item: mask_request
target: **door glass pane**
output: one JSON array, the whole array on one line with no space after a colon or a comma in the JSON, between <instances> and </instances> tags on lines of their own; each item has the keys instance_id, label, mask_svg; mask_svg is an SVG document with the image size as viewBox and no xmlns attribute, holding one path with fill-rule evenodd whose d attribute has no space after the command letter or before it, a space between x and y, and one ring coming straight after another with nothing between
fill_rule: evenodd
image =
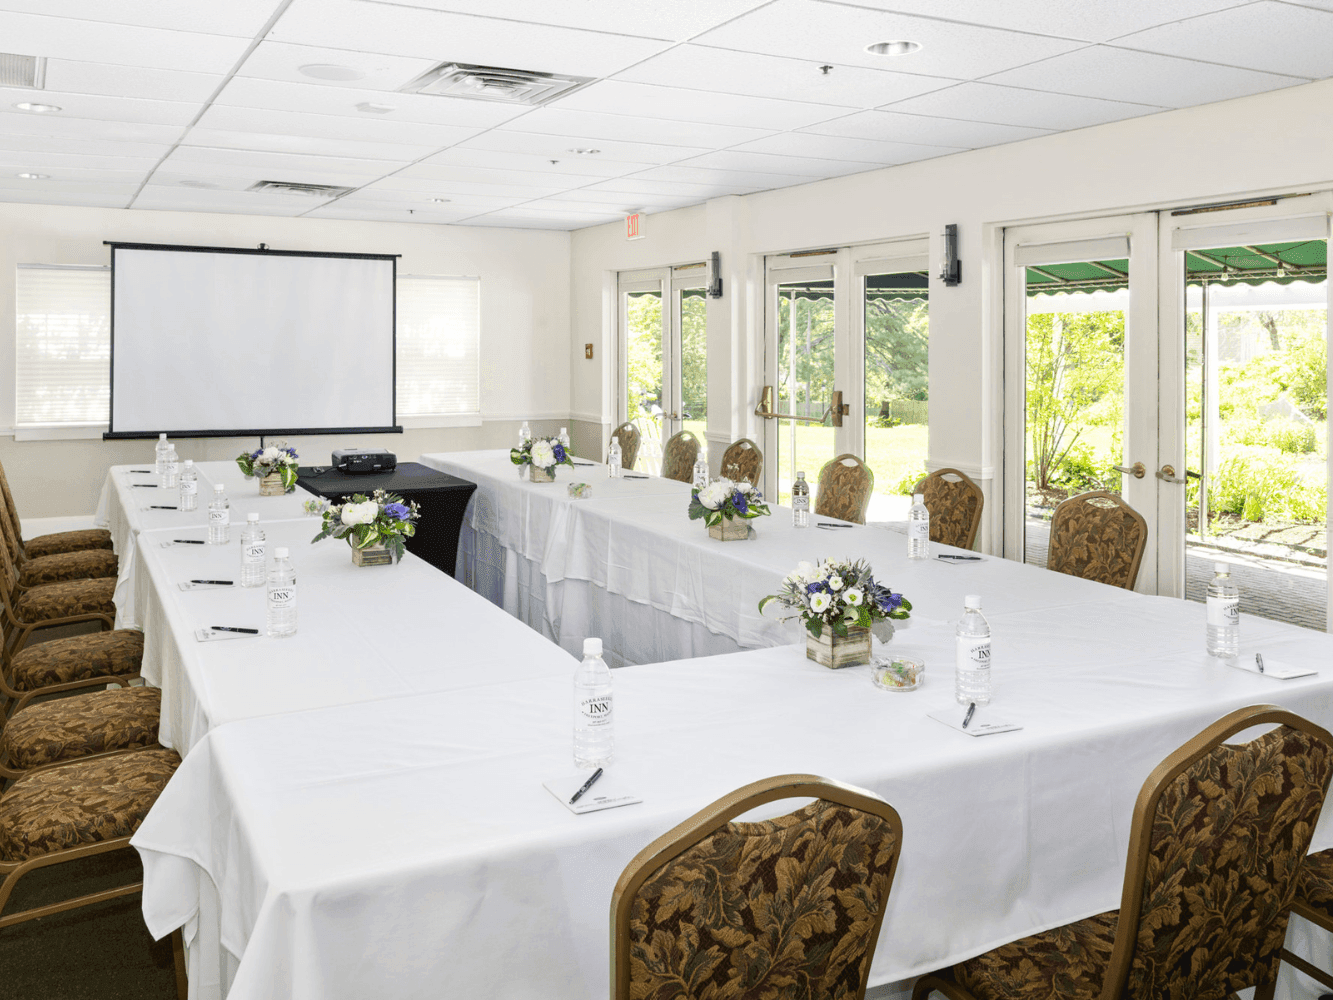
<instances>
[{"instance_id":1,"label":"door glass pane","mask_svg":"<svg viewBox=\"0 0 1333 1000\"><path fill-rule=\"evenodd\" d=\"M1187 462L1190 483L1181 491L1186 508L1186 597L1202 602L1215 560L1230 563L1246 612L1323 630L1327 620L1327 301L1326 242L1309 241L1207 249L1186 252Z\"/></svg>"},{"instance_id":2,"label":"door glass pane","mask_svg":"<svg viewBox=\"0 0 1333 1000\"><path fill-rule=\"evenodd\" d=\"M776 412L819 418L827 411L834 386L834 284L832 280L777 284L778 351ZM836 456L833 427L829 424L779 419L777 460L779 503L788 504L796 472L804 471L813 496L820 467Z\"/></svg>"},{"instance_id":3,"label":"door glass pane","mask_svg":"<svg viewBox=\"0 0 1333 1000\"><path fill-rule=\"evenodd\" d=\"M865 380L865 460L875 474L875 489L867 513L867 521L906 520L912 487L925 475L928 446L928 277L924 271L866 276L863 289Z\"/></svg>"},{"instance_id":4,"label":"door glass pane","mask_svg":"<svg viewBox=\"0 0 1333 1000\"><path fill-rule=\"evenodd\" d=\"M707 458L706 426L707 422L707 380L706 305L705 288L679 290L678 308L680 349L681 415L684 429L692 431L700 442L702 457Z\"/></svg>"},{"instance_id":5,"label":"door glass pane","mask_svg":"<svg viewBox=\"0 0 1333 1000\"><path fill-rule=\"evenodd\" d=\"M638 427L642 439L635 468L656 475L660 468L662 445L663 410L662 377L662 297L659 291L626 293L627 362L626 387L628 419Z\"/></svg>"},{"instance_id":6,"label":"door glass pane","mask_svg":"<svg viewBox=\"0 0 1333 1000\"><path fill-rule=\"evenodd\" d=\"M1125 321L1129 304L1128 259L1117 259L1026 267L1026 459L1025 562L1046 566L1050 520L1056 506L1069 497L1096 489L1120 493L1122 475L1112 467L1124 464L1123 449L1125 404Z\"/></svg>"}]
</instances>

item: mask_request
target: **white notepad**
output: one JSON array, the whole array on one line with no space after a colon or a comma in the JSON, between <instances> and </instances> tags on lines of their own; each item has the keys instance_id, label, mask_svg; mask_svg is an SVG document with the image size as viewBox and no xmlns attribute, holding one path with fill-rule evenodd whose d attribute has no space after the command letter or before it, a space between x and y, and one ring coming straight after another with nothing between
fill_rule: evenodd
<instances>
[{"instance_id":1,"label":"white notepad","mask_svg":"<svg viewBox=\"0 0 1333 1000\"><path fill-rule=\"evenodd\" d=\"M952 558L947 554L938 554L934 557L935 561L948 565L961 566L974 566L988 561L986 557L970 555L969 558L962 559L958 558Z\"/></svg>"},{"instance_id":2,"label":"white notepad","mask_svg":"<svg viewBox=\"0 0 1333 1000\"><path fill-rule=\"evenodd\" d=\"M200 583L189 581L179 582L178 586L181 591L204 590L237 589L235 582L226 584Z\"/></svg>"},{"instance_id":3,"label":"white notepad","mask_svg":"<svg viewBox=\"0 0 1333 1000\"><path fill-rule=\"evenodd\" d=\"M1284 680L1307 676L1317 675L1318 671L1312 668L1295 666L1285 662L1265 657L1262 676L1273 679ZM1258 675L1260 674L1253 655L1243 656L1225 661L1231 666Z\"/></svg>"},{"instance_id":4,"label":"white notepad","mask_svg":"<svg viewBox=\"0 0 1333 1000\"><path fill-rule=\"evenodd\" d=\"M543 786L572 812L578 815L640 803L643 799L625 789L611 772L605 771L595 784L576 802L571 805L569 800L591 776L591 771L543 781Z\"/></svg>"},{"instance_id":5,"label":"white notepad","mask_svg":"<svg viewBox=\"0 0 1333 1000\"><path fill-rule=\"evenodd\" d=\"M202 627L194 631L196 641L205 642L231 639L258 638L262 633L262 629L256 633L235 632L215 630L209 627Z\"/></svg>"},{"instance_id":6,"label":"white notepad","mask_svg":"<svg viewBox=\"0 0 1333 1000\"><path fill-rule=\"evenodd\" d=\"M1020 730L1024 728L1019 724L1002 721L988 715L988 709L978 708L974 713L967 728L963 729L962 722L966 715L966 709L960 706L956 709L951 709L933 713L929 713L928 717L952 729L969 736L976 737Z\"/></svg>"}]
</instances>

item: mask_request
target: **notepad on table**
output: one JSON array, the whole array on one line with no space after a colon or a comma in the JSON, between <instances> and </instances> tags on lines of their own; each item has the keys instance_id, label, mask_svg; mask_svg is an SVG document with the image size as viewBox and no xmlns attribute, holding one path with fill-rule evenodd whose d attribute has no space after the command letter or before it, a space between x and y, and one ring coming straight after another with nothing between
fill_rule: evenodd
<instances>
[{"instance_id":1,"label":"notepad on table","mask_svg":"<svg viewBox=\"0 0 1333 1000\"><path fill-rule=\"evenodd\" d=\"M592 772L583 772L565 777L549 779L543 782L543 786L567 808L577 815L641 803L642 798L626 790L608 770L577 802L570 804L569 799L583 786Z\"/></svg>"}]
</instances>

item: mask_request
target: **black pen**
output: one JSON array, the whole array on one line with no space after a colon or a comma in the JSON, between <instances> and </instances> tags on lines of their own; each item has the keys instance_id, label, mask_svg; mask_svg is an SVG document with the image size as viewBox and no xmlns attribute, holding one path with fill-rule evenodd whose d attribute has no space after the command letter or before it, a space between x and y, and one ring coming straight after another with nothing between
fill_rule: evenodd
<instances>
[{"instance_id":1,"label":"black pen","mask_svg":"<svg viewBox=\"0 0 1333 1000\"><path fill-rule=\"evenodd\" d=\"M143 474L154 474L154 470L148 470L132 469L127 471L130 473Z\"/></svg>"},{"instance_id":2,"label":"black pen","mask_svg":"<svg viewBox=\"0 0 1333 1000\"><path fill-rule=\"evenodd\" d=\"M179 506L171 505L149 505L149 509L160 509L177 510Z\"/></svg>"},{"instance_id":3,"label":"black pen","mask_svg":"<svg viewBox=\"0 0 1333 1000\"><path fill-rule=\"evenodd\" d=\"M229 586L234 585L234 581L228 580L209 580L197 579L189 581L191 584L202 585L208 585Z\"/></svg>"},{"instance_id":4,"label":"black pen","mask_svg":"<svg viewBox=\"0 0 1333 1000\"><path fill-rule=\"evenodd\" d=\"M569 804L573 804L603 775L603 769L599 767L583 785L572 797L569 801Z\"/></svg>"},{"instance_id":5,"label":"black pen","mask_svg":"<svg viewBox=\"0 0 1333 1000\"><path fill-rule=\"evenodd\" d=\"M158 484L154 484L135 483L130 485L134 488L158 488Z\"/></svg>"},{"instance_id":6,"label":"black pen","mask_svg":"<svg viewBox=\"0 0 1333 1000\"><path fill-rule=\"evenodd\" d=\"M828 522L817 522L817 526L821 527L836 528L848 528L856 526L851 524Z\"/></svg>"},{"instance_id":7,"label":"black pen","mask_svg":"<svg viewBox=\"0 0 1333 1000\"><path fill-rule=\"evenodd\" d=\"M980 561L982 557L969 555L938 554L937 558L942 559L946 559L962 561Z\"/></svg>"},{"instance_id":8,"label":"black pen","mask_svg":"<svg viewBox=\"0 0 1333 1000\"><path fill-rule=\"evenodd\" d=\"M585 462L572 462L573 465L578 466L583 466L592 467L597 463Z\"/></svg>"},{"instance_id":9,"label":"black pen","mask_svg":"<svg viewBox=\"0 0 1333 1000\"><path fill-rule=\"evenodd\" d=\"M647 479L652 477L645 475L634 475L626 474L621 477L627 479Z\"/></svg>"},{"instance_id":10,"label":"black pen","mask_svg":"<svg viewBox=\"0 0 1333 1000\"><path fill-rule=\"evenodd\" d=\"M202 540L173 539L173 543L178 544L206 544L206 542Z\"/></svg>"},{"instance_id":11,"label":"black pen","mask_svg":"<svg viewBox=\"0 0 1333 1000\"><path fill-rule=\"evenodd\" d=\"M209 628L214 631L219 631L239 633L250 634L259 634L260 629L238 627L216 626L210 626Z\"/></svg>"},{"instance_id":12,"label":"black pen","mask_svg":"<svg viewBox=\"0 0 1333 1000\"><path fill-rule=\"evenodd\" d=\"M976 706L975 702L969 703L969 707L962 723L962 728L965 729L969 726L974 714Z\"/></svg>"},{"instance_id":13,"label":"black pen","mask_svg":"<svg viewBox=\"0 0 1333 1000\"><path fill-rule=\"evenodd\" d=\"M1263 674L1265 671L1263 660L1261 654L1256 654L1256 663L1259 673Z\"/></svg>"}]
</instances>

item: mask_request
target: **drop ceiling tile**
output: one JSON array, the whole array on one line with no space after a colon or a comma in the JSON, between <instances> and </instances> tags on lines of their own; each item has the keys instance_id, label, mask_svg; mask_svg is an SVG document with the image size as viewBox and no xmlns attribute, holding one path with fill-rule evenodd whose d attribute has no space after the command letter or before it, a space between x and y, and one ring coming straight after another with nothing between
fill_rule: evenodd
<instances>
[{"instance_id":1,"label":"drop ceiling tile","mask_svg":"<svg viewBox=\"0 0 1333 1000\"><path fill-rule=\"evenodd\" d=\"M719 150L680 161L681 166L712 168L736 171L798 175L807 183L812 180L864 172L868 170L880 169L880 165L861 162L852 162L796 156L787 156L755 152Z\"/></svg>"},{"instance_id":2,"label":"drop ceiling tile","mask_svg":"<svg viewBox=\"0 0 1333 1000\"><path fill-rule=\"evenodd\" d=\"M771 129L697 123L693 121L675 121L654 117L638 117L623 113L609 114L565 109L562 105L535 109L511 124L511 129L553 135L576 135L602 139L700 147L723 147L759 138L772 133Z\"/></svg>"},{"instance_id":3,"label":"drop ceiling tile","mask_svg":"<svg viewBox=\"0 0 1333 1000\"><path fill-rule=\"evenodd\" d=\"M479 129L382 120L368 116L348 117L212 105L200 118L199 127L208 129L271 133L329 139L352 139L374 142L380 141L404 144L431 144L431 152L476 134Z\"/></svg>"},{"instance_id":4,"label":"drop ceiling tile","mask_svg":"<svg viewBox=\"0 0 1333 1000\"><path fill-rule=\"evenodd\" d=\"M821 61L781 57L691 44L671 49L617 75L617 80L707 91L858 108L869 108L933 91L951 85L947 79L844 65L835 66L826 74L821 71Z\"/></svg>"},{"instance_id":5,"label":"drop ceiling tile","mask_svg":"<svg viewBox=\"0 0 1333 1000\"><path fill-rule=\"evenodd\" d=\"M678 41L686 39L761 5L766 0L710 0L706 2L644 3L626 3L622 0L581 0L577 3L553 3L548 0L397 0L405 5L481 15L511 20Z\"/></svg>"},{"instance_id":6,"label":"drop ceiling tile","mask_svg":"<svg viewBox=\"0 0 1333 1000\"><path fill-rule=\"evenodd\" d=\"M186 145L194 146L370 159L382 159L397 162L410 162L437 151L440 146L384 142L365 140L289 135L273 132L260 132L195 127L189 130L182 141Z\"/></svg>"},{"instance_id":7,"label":"drop ceiling tile","mask_svg":"<svg viewBox=\"0 0 1333 1000\"><path fill-rule=\"evenodd\" d=\"M338 0L295 0L268 36L277 41L474 64L597 77L610 75L666 48L669 43L617 35L385 4Z\"/></svg>"},{"instance_id":8,"label":"drop ceiling tile","mask_svg":"<svg viewBox=\"0 0 1333 1000\"><path fill-rule=\"evenodd\" d=\"M138 186L121 186L81 185L79 190L46 188L40 191L31 189L11 188L0 185L0 203L19 203L106 208L125 208Z\"/></svg>"},{"instance_id":9,"label":"drop ceiling tile","mask_svg":"<svg viewBox=\"0 0 1333 1000\"><path fill-rule=\"evenodd\" d=\"M268 177L280 172L284 177L299 175L315 177L336 176L344 180L317 180L312 182L358 185L383 176L399 167L393 161L373 160L187 146L179 146L162 162L162 169L176 172L201 174L212 171L227 176L263 175Z\"/></svg>"},{"instance_id":10,"label":"drop ceiling tile","mask_svg":"<svg viewBox=\"0 0 1333 1000\"><path fill-rule=\"evenodd\" d=\"M557 157L549 157L538 154L471 149L458 145L427 158L424 162L463 166L525 170L529 171L574 174L587 177L605 177L618 176L649 167L651 164L602 159L600 156L582 156L567 154Z\"/></svg>"},{"instance_id":11,"label":"drop ceiling tile","mask_svg":"<svg viewBox=\"0 0 1333 1000\"><path fill-rule=\"evenodd\" d=\"M601 140L586 136L556 136L518 131L523 119L509 125L483 133L459 144L459 148L471 148L502 152L511 151L544 156L551 159L567 158L573 148L599 149L596 158L602 161L620 161L636 163L663 164L710 151L707 147L687 147L649 143Z\"/></svg>"},{"instance_id":12,"label":"drop ceiling tile","mask_svg":"<svg viewBox=\"0 0 1333 1000\"><path fill-rule=\"evenodd\" d=\"M248 38L112 24L95 21L0 11L0 34L4 51L63 59L208 73L229 73L249 44Z\"/></svg>"},{"instance_id":13,"label":"drop ceiling tile","mask_svg":"<svg viewBox=\"0 0 1333 1000\"><path fill-rule=\"evenodd\" d=\"M610 191L586 188L578 190L559 193L530 203L542 206L570 205L571 210L580 211L600 210L620 215L630 214L635 211L658 212L679 206L683 200L693 201L695 196L675 196L618 191Z\"/></svg>"},{"instance_id":14,"label":"drop ceiling tile","mask_svg":"<svg viewBox=\"0 0 1333 1000\"><path fill-rule=\"evenodd\" d=\"M1333 0L1288 0L1300 6L1326 10L1333 10Z\"/></svg>"},{"instance_id":15,"label":"drop ceiling tile","mask_svg":"<svg viewBox=\"0 0 1333 1000\"><path fill-rule=\"evenodd\" d=\"M290 167L257 168L234 165L217 165L211 166L174 163L167 162L155 171L150 181L154 184L192 188L245 191L261 180L357 188L379 178L327 170Z\"/></svg>"},{"instance_id":16,"label":"drop ceiling tile","mask_svg":"<svg viewBox=\"0 0 1333 1000\"><path fill-rule=\"evenodd\" d=\"M50 91L148 100L201 103L209 99L225 77L220 74L210 74L53 59L48 61L46 76L46 89Z\"/></svg>"},{"instance_id":17,"label":"drop ceiling tile","mask_svg":"<svg viewBox=\"0 0 1333 1000\"><path fill-rule=\"evenodd\" d=\"M546 197L566 189L563 185L534 183L526 185L455 181L431 181L418 178L404 178L394 175L377 181L365 186L360 192L368 197L375 197L381 192L393 191L418 193L421 197L447 197L452 199L459 196L473 195L506 198L512 200Z\"/></svg>"},{"instance_id":18,"label":"drop ceiling tile","mask_svg":"<svg viewBox=\"0 0 1333 1000\"><path fill-rule=\"evenodd\" d=\"M808 131L822 134L959 148L974 148L1047 135L1049 130L975 122L959 121L886 111L873 110L859 112L811 127Z\"/></svg>"},{"instance_id":19,"label":"drop ceiling tile","mask_svg":"<svg viewBox=\"0 0 1333 1000\"><path fill-rule=\"evenodd\" d=\"M183 3L178 0L13 0L0 0L0 11L23 12L63 18L182 31L238 36L253 38L277 9L278 0L228 0L222 3Z\"/></svg>"},{"instance_id":20,"label":"drop ceiling tile","mask_svg":"<svg viewBox=\"0 0 1333 1000\"><path fill-rule=\"evenodd\" d=\"M20 200L31 202L40 202L50 200L54 203L69 203L68 198L105 194L120 198L123 203L138 188L140 181L103 181L83 179L63 179L55 177L47 180L29 181L18 179L10 174L0 175L0 190L7 196L11 194L24 195Z\"/></svg>"},{"instance_id":21,"label":"drop ceiling tile","mask_svg":"<svg viewBox=\"0 0 1333 1000\"><path fill-rule=\"evenodd\" d=\"M366 188L352 193L339 200L343 204L368 208L381 208L404 211L410 208L418 208L428 211L443 207L453 210L466 210L471 215L479 211L510 207L528 199L516 196L481 195L452 192L445 202L437 202L421 192Z\"/></svg>"},{"instance_id":22,"label":"drop ceiling tile","mask_svg":"<svg viewBox=\"0 0 1333 1000\"><path fill-rule=\"evenodd\" d=\"M238 77L327 86L357 90L394 91L434 66L439 60L429 58L398 56L279 42L265 39L250 54L237 72ZM310 77L300 72L300 67L321 64L347 67L361 74L357 79L346 81L330 81Z\"/></svg>"},{"instance_id":23,"label":"drop ceiling tile","mask_svg":"<svg viewBox=\"0 0 1333 1000\"><path fill-rule=\"evenodd\" d=\"M60 114L26 114L16 112L2 115L3 123L0 127L0 133L46 137L160 143L175 143L186 130L182 127L174 125L139 124L66 117Z\"/></svg>"},{"instance_id":24,"label":"drop ceiling tile","mask_svg":"<svg viewBox=\"0 0 1333 1000\"><path fill-rule=\"evenodd\" d=\"M290 216L300 215L324 203L329 199L292 195L282 195L266 192L245 192L197 189L159 185L147 185L137 196L132 207L139 209L148 209Z\"/></svg>"},{"instance_id":25,"label":"drop ceiling tile","mask_svg":"<svg viewBox=\"0 0 1333 1000\"><path fill-rule=\"evenodd\" d=\"M1165 109L1161 107L1007 87L987 83L967 82L950 88L889 105L885 110L910 114L1042 129L1068 130L1155 113Z\"/></svg>"},{"instance_id":26,"label":"drop ceiling tile","mask_svg":"<svg viewBox=\"0 0 1333 1000\"><path fill-rule=\"evenodd\" d=\"M1079 42L912 16L871 9L807 0L778 0L693 39L696 43L745 51L816 60L836 65L849 65L958 79L970 79L1079 48ZM886 57L865 52L866 45L889 40L909 40L919 42L923 48L906 56Z\"/></svg>"},{"instance_id":27,"label":"drop ceiling tile","mask_svg":"<svg viewBox=\"0 0 1333 1000\"><path fill-rule=\"evenodd\" d=\"M574 213L584 216L600 216L612 221L634 211L649 211L649 206L636 204L629 205L626 198L621 194L619 202L601 201L595 199L585 200L577 200L578 192L570 192L562 196L525 202L519 207L536 212L566 214Z\"/></svg>"},{"instance_id":28,"label":"drop ceiling tile","mask_svg":"<svg viewBox=\"0 0 1333 1000\"><path fill-rule=\"evenodd\" d=\"M201 104L197 102L158 101L64 93L48 90L40 92L40 102L59 106L62 111L36 116L29 112L13 110L17 104L34 100L34 90L19 88L0 88L0 114L11 114L24 117L60 117L66 119L84 119L127 123L183 126L189 124L199 112Z\"/></svg>"},{"instance_id":29,"label":"drop ceiling tile","mask_svg":"<svg viewBox=\"0 0 1333 1000\"><path fill-rule=\"evenodd\" d=\"M777 174L748 171L713 169L673 164L648 169L635 173L633 177L652 180L675 181L742 190L765 190L809 182L809 176L793 174Z\"/></svg>"},{"instance_id":30,"label":"drop ceiling tile","mask_svg":"<svg viewBox=\"0 0 1333 1000\"><path fill-rule=\"evenodd\" d=\"M986 82L1049 91L1177 108L1220 101L1300 84L1304 79L1216 65L1102 45L1091 47L990 77Z\"/></svg>"},{"instance_id":31,"label":"drop ceiling tile","mask_svg":"<svg viewBox=\"0 0 1333 1000\"><path fill-rule=\"evenodd\" d=\"M1117 38L1117 46L1257 70L1296 75L1319 79L1333 75L1333 12L1264 0L1259 2L1164 25Z\"/></svg>"},{"instance_id":32,"label":"drop ceiling tile","mask_svg":"<svg viewBox=\"0 0 1333 1000\"><path fill-rule=\"evenodd\" d=\"M603 217L593 216L584 216L574 213L564 216L549 213L527 212L520 206L479 215L463 220L462 225L475 226L550 230L570 230L605 224L609 220Z\"/></svg>"},{"instance_id":33,"label":"drop ceiling tile","mask_svg":"<svg viewBox=\"0 0 1333 1000\"><path fill-rule=\"evenodd\" d=\"M462 208L448 211L449 206L438 206L433 210L421 208L410 209L398 207L349 205L342 199L303 214L303 218L419 224L450 224L474 214L474 210Z\"/></svg>"},{"instance_id":34,"label":"drop ceiling tile","mask_svg":"<svg viewBox=\"0 0 1333 1000\"><path fill-rule=\"evenodd\" d=\"M512 184L520 186L549 186L561 189L581 186L591 181L586 175L563 174L553 171L532 171L420 163L401 169L394 176L404 179L418 180L435 183L466 182Z\"/></svg>"},{"instance_id":35,"label":"drop ceiling tile","mask_svg":"<svg viewBox=\"0 0 1333 1000\"><path fill-rule=\"evenodd\" d=\"M73 182L119 184L141 184L152 168L152 164L103 168L88 164L77 166L66 163L42 162L21 155L5 154L0 157L0 176L17 184L21 183L62 184ZM21 173L34 173L46 174L50 177L41 181L26 181L16 176Z\"/></svg>"},{"instance_id":36,"label":"drop ceiling tile","mask_svg":"<svg viewBox=\"0 0 1333 1000\"><path fill-rule=\"evenodd\" d=\"M125 142L111 140L17 134L6 130L0 130L0 150L21 151L40 153L65 153L101 156L148 158L156 162L173 148L167 143Z\"/></svg>"},{"instance_id":37,"label":"drop ceiling tile","mask_svg":"<svg viewBox=\"0 0 1333 1000\"><path fill-rule=\"evenodd\" d=\"M141 178L156 166L159 161L158 157L124 156L77 152L40 152L28 150L0 149L0 164L6 171L19 170L32 170L40 172L73 169L88 169L98 171L112 170L136 175Z\"/></svg>"},{"instance_id":38,"label":"drop ceiling tile","mask_svg":"<svg viewBox=\"0 0 1333 1000\"><path fill-rule=\"evenodd\" d=\"M1086 0L954 0L851 0L857 5L980 25L1086 41L1105 41L1116 36L1166 22L1232 6L1245 0L1117 0L1113 2L1090 2Z\"/></svg>"},{"instance_id":39,"label":"drop ceiling tile","mask_svg":"<svg viewBox=\"0 0 1333 1000\"><path fill-rule=\"evenodd\" d=\"M959 151L959 147L951 147L818 134L810 131L784 133L734 147L739 151L746 151L858 161L870 164L890 165L911 162L950 154Z\"/></svg>"},{"instance_id":40,"label":"drop ceiling tile","mask_svg":"<svg viewBox=\"0 0 1333 1000\"><path fill-rule=\"evenodd\" d=\"M688 199L698 202L711 198L737 192L725 185L709 185L626 177L599 182L581 189L581 193L619 193L629 197L637 196L670 199Z\"/></svg>"},{"instance_id":41,"label":"drop ceiling tile","mask_svg":"<svg viewBox=\"0 0 1333 1000\"><path fill-rule=\"evenodd\" d=\"M553 104L552 108L567 109L690 122L702 122L720 125L745 126L771 130L797 128L835 116L843 110L835 106L726 94L653 85L607 80L595 83Z\"/></svg>"}]
</instances>

